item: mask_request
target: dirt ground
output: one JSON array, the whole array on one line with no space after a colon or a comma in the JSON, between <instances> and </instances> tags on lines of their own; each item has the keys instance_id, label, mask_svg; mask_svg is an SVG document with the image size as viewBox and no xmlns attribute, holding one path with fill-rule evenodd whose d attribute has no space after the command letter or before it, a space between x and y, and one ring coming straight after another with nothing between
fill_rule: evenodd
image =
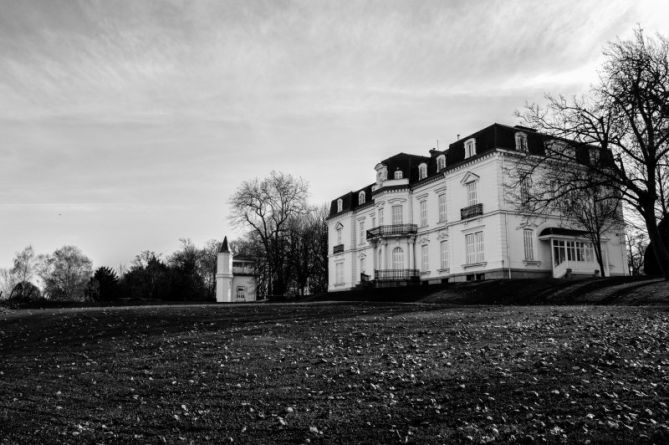
<instances>
[{"instance_id":1,"label":"dirt ground","mask_svg":"<svg viewBox=\"0 0 669 445\"><path fill-rule=\"evenodd\" d=\"M669 439L669 314L666 307L592 306L464 307L417 304L361 304L207 305L89 309L20 310L0 314L0 443L454 443L667 443Z\"/></svg>"}]
</instances>

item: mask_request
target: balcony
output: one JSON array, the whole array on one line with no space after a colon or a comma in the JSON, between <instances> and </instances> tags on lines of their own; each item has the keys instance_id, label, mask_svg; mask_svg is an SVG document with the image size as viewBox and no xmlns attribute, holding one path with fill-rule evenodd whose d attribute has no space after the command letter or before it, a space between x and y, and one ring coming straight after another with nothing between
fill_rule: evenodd
<instances>
[{"instance_id":1,"label":"balcony","mask_svg":"<svg viewBox=\"0 0 669 445\"><path fill-rule=\"evenodd\" d=\"M415 234L417 233L417 224L397 224L395 225L389 225L379 226L371 229L367 231L366 236L367 240L371 240L379 238L391 237L396 236L405 236Z\"/></svg>"},{"instance_id":2,"label":"balcony","mask_svg":"<svg viewBox=\"0 0 669 445\"><path fill-rule=\"evenodd\" d=\"M334 246L333 247L333 254L342 253L344 250L344 246L343 244L339 244Z\"/></svg>"},{"instance_id":3,"label":"balcony","mask_svg":"<svg viewBox=\"0 0 669 445\"><path fill-rule=\"evenodd\" d=\"M461 220L463 220L475 217L483 214L483 210L482 203L479 203L474 205L466 207L461 209Z\"/></svg>"},{"instance_id":4,"label":"balcony","mask_svg":"<svg viewBox=\"0 0 669 445\"><path fill-rule=\"evenodd\" d=\"M419 271L416 269L385 269L383 270L375 270L375 279L378 283L378 281L412 281L419 280Z\"/></svg>"}]
</instances>

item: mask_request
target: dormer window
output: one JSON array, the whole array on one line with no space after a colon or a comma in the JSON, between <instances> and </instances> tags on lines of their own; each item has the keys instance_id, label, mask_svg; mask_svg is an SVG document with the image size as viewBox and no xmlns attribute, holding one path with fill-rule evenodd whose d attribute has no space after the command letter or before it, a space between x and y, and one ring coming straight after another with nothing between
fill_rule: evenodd
<instances>
[{"instance_id":1,"label":"dormer window","mask_svg":"<svg viewBox=\"0 0 669 445\"><path fill-rule=\"evenodd\" d=\"M419 172L419 180L421 180L427 177L427 164L425 163L421 163L418 168Z\"/></svg>"},{"instance_id":2,"label":"dormer window","mask_svg":"<svg viewBox=\"0 0 669 445\"><path fill-rule=\"evenodd\" d=\"M358 197L358 204L361 205L365 203L365 197L366 199L365 193L364 191L360 191Z\"/></svg>"},{"instance_id":3,"label":"dormer window","mask_svg":"<svg viewBox=\"0 0 669 445\"><path fill-rule=\"evenodd\" d=\"M403 174L402 170L398 169L394 172L394 179L401 179L403 178Z\"/></svg>"},{"instance_id":4,"label":"dormer window","mask_svg":"<svg viewBox=\"0 0 669 445\"><path fill-rule=\"evenodd\" d=\"M528 149L527 136L525 133L521 132L517 132L515 135L516 150L520 152L528 152Z\"/></svg>"},{"instance_id":5,"label":"dormer window","mask_svg":"<svg viewBox=\"0 0 669 445\"><path fill-rule=\"evenodd\" d=\"M337 212L342 212L343 208L343 201L341 198L337 200Z\"/></svg>"},{"instance_id":6,"label":"dormer window","mask_svg":"<svg viewBox=\"0 0 669 445\"><path fill-rule=\"evenodd\" d=\"M437 156L437 171L441 171L441 170L445 169L446 165L446 158L444 154Z\"/></svg>"},{"instance_id":7,"label":"dormer window","mask_svg":"<svg viewBox=\"0 0 669 445\"><path fill-rule=\"evenodd\" d=\"M467 140L464 145L465 147L465 159L469 158L475 155L476 155L476 142L474 138Z\"/></svg>"}]
</instances>

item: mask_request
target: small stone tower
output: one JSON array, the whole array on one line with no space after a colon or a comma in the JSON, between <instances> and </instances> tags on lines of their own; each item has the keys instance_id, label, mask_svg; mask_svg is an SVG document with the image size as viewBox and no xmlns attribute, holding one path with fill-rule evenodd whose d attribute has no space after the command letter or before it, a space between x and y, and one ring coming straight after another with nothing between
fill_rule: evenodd
<instances>
[{"instance_id":1,"label":"small stone tower","mask_svg":"<svg viewBox=\"0 0 669 445\"><path fill-rule=\"evenodd\" d=\"M228 244L227 237L225 237L217 255L216 291L216 302L232 302L232 280L233 282L232 266L233 256L229 249Z\"/></svg>"}]
</instances>

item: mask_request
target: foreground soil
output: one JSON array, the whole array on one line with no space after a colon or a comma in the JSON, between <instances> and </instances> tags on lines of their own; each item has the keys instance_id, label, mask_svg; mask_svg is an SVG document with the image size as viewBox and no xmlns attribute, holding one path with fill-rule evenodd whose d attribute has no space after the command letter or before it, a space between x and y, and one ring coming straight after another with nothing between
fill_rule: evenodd
<instances>
[{"instance_id":1,"label":"foreground soil","mask_svg":"<svg viewBox=\"0 0 669 445\"><path fill-rule=\"evenodd\" d=\"M0 314L0 443L208 443L454 443L665 443L669 442L669 314L665 307L449 307L420 304L288 304L276 305L152 307L18 311Z\"/></svg>"}]
</instances>

